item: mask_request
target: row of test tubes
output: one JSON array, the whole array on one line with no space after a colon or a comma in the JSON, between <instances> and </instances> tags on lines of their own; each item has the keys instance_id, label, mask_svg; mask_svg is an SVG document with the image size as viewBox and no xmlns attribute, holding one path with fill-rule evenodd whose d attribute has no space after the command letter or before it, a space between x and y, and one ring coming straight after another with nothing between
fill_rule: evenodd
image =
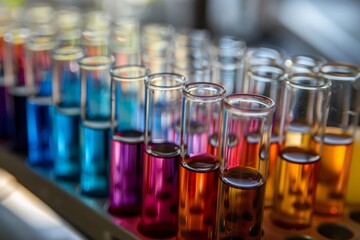
<instances>
[{"instance_id":1,"label":"row of test tubes","mask_svg":"<svg viewBox=\"0 0 360 240\"><path fill-rule=\"evenodd\" d=\"M135 19L124 18L113 21L102 11L87 12L83 17L74 9L55 10L44 5L23 9L18 9L7 19L1 20L2 71L0 103L1 117L0 133L10 150L27 153L27 162L32 166L48 167L60 180L77 181L82 194L93 197L108 197L108 209L111 214L121 216L140 215L139 231L150 238L175 236L179 239L260 239L262 235L262 222L264 207L272 208L271 220L280 227L300 229L310 227L313 212L328 215L343 215L355 133L360 105L359 86L359 67L349 64L330 62L319 56L298 55L287 58L285 51L272 47L248 47L239 38L227 36L212 40L207 30L176 30L172 26L159 24L141 24Z\"/></svg>"}]
</instances>

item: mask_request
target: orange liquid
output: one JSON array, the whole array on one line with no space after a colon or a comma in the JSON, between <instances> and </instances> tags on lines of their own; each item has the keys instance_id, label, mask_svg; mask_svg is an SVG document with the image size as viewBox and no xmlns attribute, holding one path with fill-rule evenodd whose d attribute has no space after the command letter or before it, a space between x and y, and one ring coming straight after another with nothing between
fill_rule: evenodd
<instances>
[{"instance_id":1,"label":"orange liquid","mask_svg":"<svg viewBox=\"0 0 360 240\"><path fill-rule=\"evenodd\" d=\"M216 158L209 154L203 154L184 159L180 166L180 184L179 207L179 223L177 239L214 239L216 213L217 194L218 176L218 168L219 164Z\"/></svg>"},{"instance_id":2,"label":"orange liquid","mask_svg":"<svg viewBox=\"0 0 360 240\"><path fill-rule=\"evenodd\" d=\"M273 206L272 219L274 223L282 227L289 228L304 228L310 226L313 212L313 207L317 181L320 156L314 151L305 150L297 147L287 147L279 152L279 156L277 160L277 175L276 180L274 201Z\"/></svg>"},{"instance_id":3,"label":"orange liquid","mask_svg":"<svg viewBox=\"0 0 360 240\"><path fill-rule=\"evenodd\" d=\"M359 192L360 172L360 129L358 128L355 135L355 140L350 170L348 182L348 188L346 198L346 202L349 204L353 204L360 205L360 190Z\"/></svg>"},{"instance_id":4,"label":"orange liquid","mask_svg":"<svg viewBox=\"0 0 360 240\"><path fill-rule=\"evenodd\" d=\"M323 214L335 215L344 213L345 198L350 167L353 149L353 140L351 136L343 134L329 134L324 135L323 147L321 157L319 176L316 193L315 212ZM315 139L311 141L311 143L314 149L319 152L319 143Z\"/></svg>"},{"instance_id":5,"label":"orange liquid","mask_svg":"<svg viewBox=\"0 0 360 240\"><path fill-rule=\"evenodd\" d=\"M277 138L276 137L271 139L269 151L269 161L268 174L266 179L265 200L265 207L269 207L272 206L274 196L275 186L276 167L278 154L279 152L280 146Z\"/></svg>"},{"instance_id":6,"label":"orange liquid","mask_svg":"<svg viewBox=\"0 0 360 240\"><path fill-rule=\"evenodd\" d=\"M261 239L261 231L263 211L265 184L261 174L250 168L235 167L224 172L219 181L218 214L217 231L217 235L215 239L243 239L250 240Z\"/></svg>"}]
</instances>

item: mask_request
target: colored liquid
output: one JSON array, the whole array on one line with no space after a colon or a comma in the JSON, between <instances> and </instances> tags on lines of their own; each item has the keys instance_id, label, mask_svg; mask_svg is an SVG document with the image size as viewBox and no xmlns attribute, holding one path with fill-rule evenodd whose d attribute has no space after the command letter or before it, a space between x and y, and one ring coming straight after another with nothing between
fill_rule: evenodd
<instances>
[{"instance_id":1,"label":"colored liquid","mask_svg":"<svg viewBox=\"0 0 360 240\"><path fill-rule=\"evenodd\" d=\"M261 174L250 168L234 167L224 172L219 181L218 213L217 232L217 239L247 239L251 240L256 239L261 239L263 208L265 189L265 184Z\"/></svg>"},{"instance_id":2,"label":"colored liquid","mask_svg":"<svg viewBox=\"0 0 360 240\"><path fill-rule=\"evenodd\" d=\"M310 135L310 127L304 124L300 123L295 123L291 125L290 125L286 133L285 140L285 146L283 147L294 146L298 146L296 147L307 149L309 146L311 136Z\"/></svg>"},{"instance_id":3,"label":"colored liquid","mask_svg":"<svg viewBox=\"0 0 360 240\"><path fill-rule=\"evenodd\" d=\"M80 142L79 137L80 133L79 126L80 123L79 110L77 109L69 111L64 109L54 109L53 124L53 129L54 149L53 153L54 157L54 172L57 177L66 180L78 180L80 175Z\"/></svg>"},{"instance_id":4,"label":"colored liquid","mask_svg":"<svg viewBox=\"0 0 360 240\"><path fill-rule=\"evenodd\" d=\"M81 165L80 188L83 194L96 197L105 197L108 195L109 181L109 173L108 175L109 167L109 124L105 122L95 121L82 123L80 127L80 153Z\"/></svg>"},{"instance_id":5,"label":"colored liquid","mask_svg":"<svg viewBox=\"0 0 360 240\"><path fill-rule=\"evenodd\" d=\"M215 157L209 154L201 154L184 159L180 166L180 181L179 210L179 227L177 237L177 239L213 239L215 231L216 210L218 177L218 169L219 163Z\"/></svg>"},{"instance_id":6,"label":"colored liquid","mask_svg":"<svg viewBox=\"0 0 360 240\"><path fill-rule=\"evenodd\" d=\"M322 147L319 175L316 192L315 207L315 213L334 215L343 214L344 210L344 206L351 161L353 150L353 140L351 136L343 134L335 134L329 133L324 136ZM316 151L319 152L320 145L316 138L311 143Z\"/></svg>"},{"instance_id":7,"label":"colored liquid","mask_svg":"<svg viewBox=\"0 0 360 240\"><path fill-rule=\"evenodd\" d=\"M10 148L18 153L27 154L28 148L28 141L27 118L27 111L26 107L27 97L29 94L25 87L16 87L9 90L8 96L9 104L9 112L8 112L10 120Z\"/></svg>"},{"instance_id":8,"label":"colored liquid","mask_svg":"<svg viewBox=\"0 0 360 240\"><path fill-rule=\"evenodd\" d=\"M360 177L359 171L360 173L360 131L359 126L356 130L354 146L349 176L348 183L348 188L346 198L346 202L350 204L356 204L360 205L360 192L358 191L359 187Z\"/></svg>"},{"instance_id":9,"label":"colored liquid","mask_svg":"<svg viewBox=\"0 0 360 240\"><path fill-rule=\"evenodd\" d=\"M1 84L1 78L0 80L0 140L4 140L8 138L10 133L9 130L9 122L6 104L7 101L6 96L6 87L2 85ZM1 77L1 71L0 73L0 79ZM0 69L1 67L1 63L0 64Z\"/></svg>"},{"instance_id":10,"label":"colored liquid","mask_svg":"<svg viewBox=\"0 0 360 240\"><path fill-rule=\"evenodd\" d=\"M29 97L27 100L27 115L28 137L29 150L28 155L28 160L29 164L34 165L47 167L53 165L53 159L51 145L52 141L51 136L51 111L50 107L51 103L51 97Z\"/></svg>"},{"instance_id":11,"label":"colored liquid","mask_svg":"<svg viewBox=\"0 0 360 240\"><path fill-rule=\"evenodd\" d=\"M178 173L179 173L180 153L180 147L171 143L159 143L157 144L150 144L145 152L144 173L143 196L143 201L141 218L141 222L139 228L140 232L149 237L168 237L175 236L177 231L178 221L179 178Z\"/></svg>"},{"instance_id":12,"label":"colored liquid","mask_svg":"<svg viewBox=\"0 0 360 240\"><path fill-rule=\"evenodd\" d=\"M287 147L279 152L279 156L277 166L277 174L272 219L275 224L285 228L304 228L310 226L313 212L314 201L317 181L320 157L315 151L306 150L296 147Z\"/></svg>"},{"instance_id":13,"label":"colored liquid","mask_svg":"<svg viewBox=\"0 0 360 240\"><path fill-rule=\"evenodd\" d=\"M269 156L268 174L266 179L265 198L265 207L269 207L272 206L274 195L275 187L276 167L278 155L280 148L279 140L277 136L273 136L270 141Z\"/></svg>"},{"instance_id":14,"label":"colored liquid","mask_svg":"<svg viewBox=\"0 0 360 240\"><path fill-rule=\"evenodd\" d=\"M144 152L143 133L136 131L126 131L115 133L111 141L110 183L110 189L109 210L112 214L119 215L129 215L140 214L141 210L142 196L142 172L144 157Z\"/></svg>"}]
</instances>

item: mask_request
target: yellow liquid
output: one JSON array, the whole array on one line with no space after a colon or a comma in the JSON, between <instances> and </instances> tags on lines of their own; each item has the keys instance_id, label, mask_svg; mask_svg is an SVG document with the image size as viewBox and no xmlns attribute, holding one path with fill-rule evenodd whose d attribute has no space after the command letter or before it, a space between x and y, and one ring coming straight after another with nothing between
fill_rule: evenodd
<instances>
[{"instance_id":1,"label":"yellow liquid","mask_svg":"<svg viewBox=\"0 0 360 240\"><path fill-rule=\"evenodd\" d=\"M350 204L360 204L360 189L359 185L360 181L360 128L357 128L355 136L355 139L353 149L353 153L352 157L350 170L348 182L348 186L346 198L346 202Z\"/></svg>"}]
</instances>

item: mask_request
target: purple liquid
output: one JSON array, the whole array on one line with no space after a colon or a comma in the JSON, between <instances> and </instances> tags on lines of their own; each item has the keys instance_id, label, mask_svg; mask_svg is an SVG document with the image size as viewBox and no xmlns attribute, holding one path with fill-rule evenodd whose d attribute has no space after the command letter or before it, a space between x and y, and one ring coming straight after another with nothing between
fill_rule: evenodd
<instances>
[{"instance_id":1,"label":"purple liquid","mask_svg":"<svg viewBox=\"0 0 360 240\"><path fill-rule=\"evenodd\" d=\"M143 198L141 221L139 228L140 232L145 235L151 237L168 237L175 236L177 231L178 219L179 183L178 176L180 159L180 147L171 143L160 143L158 144L150 144L145 154L144 173Z\"/></svg>"},{"instance_id":2,"label":"purple liquid","mask_svg":"<svg viewBox=\"0 0 360 240\"><path fill-rule=\"evenodd\" d=\"M115 133L111 142L110 184L109 212L116 215L131 215L140 214L141 210L142 190L142 170L144 155L143 133L136 131L125 131L127 132Z\"/></svg>"}]
</instances>

